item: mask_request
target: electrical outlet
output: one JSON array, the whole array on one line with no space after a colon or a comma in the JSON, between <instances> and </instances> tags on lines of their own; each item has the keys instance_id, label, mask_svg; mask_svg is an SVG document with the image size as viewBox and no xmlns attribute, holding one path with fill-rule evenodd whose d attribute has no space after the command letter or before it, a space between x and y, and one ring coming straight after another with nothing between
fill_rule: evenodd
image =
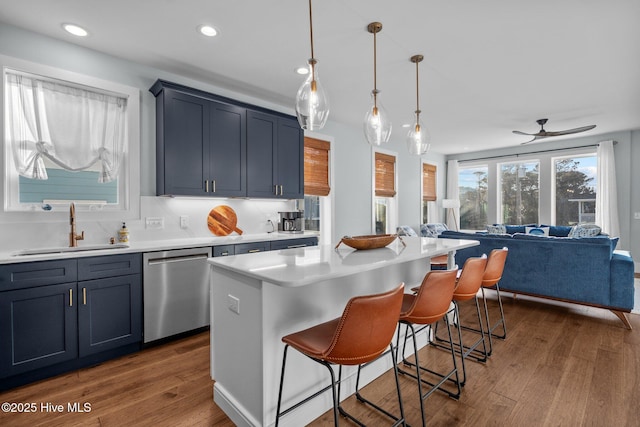
<instances>
[{"instance_id":1,"label":"electrical outlet","mask_svg":"<svg viewBox=\"0 0 640 427\"><path fill-rule=\"evenodd\" d=\"M163 229L164 227L164 218L162 217L146 217L145 220L145 228L150 229Z\"/></svg>"},{"instance_id":2,"label":"electrical outlet","mask_svg":"<svg viewBox=\"0 0 640 427\"><path fill-rule=\"evenodd\" d=\"M186 215L181 215L180 218L180 227L183 229L185 229L189 227L189 217Z\"/></svg>"},{"instance_id":3,"label":"electrical outlet","mask_svg":"<svg viewBox=\"0 0 640 427\"><path fill-rule=\"evenodd\" d=\"M640 212L634 212L634 219L640 219Z\"/></svg>"},{"instance_id":4,"label":"electrical outlet","mask_svg":"<svg viewBox=\"0 0 640 427\"><path fill-rule=\"evenodd\" d=\"M229 293L227 299L228 309L237 314L239 314L239 307L240 299L230 294Z\"/></svg>"}]
</instances>

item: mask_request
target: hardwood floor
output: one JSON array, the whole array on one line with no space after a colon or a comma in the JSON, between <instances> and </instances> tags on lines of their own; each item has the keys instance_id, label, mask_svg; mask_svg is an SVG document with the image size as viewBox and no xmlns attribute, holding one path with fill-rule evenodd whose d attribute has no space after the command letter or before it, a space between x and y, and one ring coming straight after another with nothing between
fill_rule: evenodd
<instances>
[{"instance_id":1,"label":"hardwood floor","mask_svg":"<svg viewBox=\"0 0 640 427\"><path fill-rule=\"evenodd\" d=\"M494 353L486 364L467 362L468 380L459 402L436 392L425 401L429 426L640 426L640 315L629 315L634 331L626 330L614 314L605 310L519 297L515 300L506 294L504 298L508 332L507 341L494 341ZM36 403L36 413L0 413L1 426L233 426L231 422L212 401L212 382L209 376L209 336L206 332L88 368L1 393L0 402ZM394 410L393 378L388 372L363 390L364 395ZM403 400L410 425L421 425L415 381L401 377ZM386 425L386 421L350 398L344 405L370 425ZM432 366L443 364L447 354L432 347L421 350L420 357ZM67 403L90 403L91 412L69 413ZM65 406L62 413L45 412L40 406L48 403ZM327 413L311 424L315 426L333 425L332 415Z\"/></svg>"}]
</instances>

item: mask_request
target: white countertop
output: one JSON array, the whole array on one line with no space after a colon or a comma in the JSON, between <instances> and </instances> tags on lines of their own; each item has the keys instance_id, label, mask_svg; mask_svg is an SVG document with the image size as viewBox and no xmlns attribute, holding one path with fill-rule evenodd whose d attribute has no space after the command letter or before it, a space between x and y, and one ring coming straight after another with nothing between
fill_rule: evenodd
<instances>
[{"instance_id":1,"label":"white countertop","mask_svg":"<svg viewBox=\"0 0 640 427\"><path fill-rule=\"evenodd\" d=\"M315 232L289 233L274 232L260 234L201 237L196 238L155 240L138 242L132 241L126 246L116 245L112 247L104 248L110 245L101 245L83 244L84 242L77 242L80 250L65 252L55 252L43 254L20 255L21 250L0 251L0 264L6 264L47 260L65 259L94 256L113 255L117 254L159 251L174 249L191 248L266 241L271 241L306 238L319 236ZM46 246L42 246L41 250L56 249ZM24 248L24 250L30 250L35 248ZM63 251L68 248L59 248Z\"/></svg>"},{"instance_id":2,"label":"white countertop","mask_svg":"<svg viewBox=\"0 0 640 427\"><path fill-rule=\"evenodd\" d=\"M478 245L479 241L471 240L443 239L416 237L402 237L406 247L397 239L384 248L358 251L341 244L337 250L333 245L323 245L311 247L256 253L250 256L242 255L214 258L209 258L208 262L216 269L227 270L284 287L295 287L375 269L383 266L407 262L444 254L455 250Z\"/></svg>"}]
</instances>

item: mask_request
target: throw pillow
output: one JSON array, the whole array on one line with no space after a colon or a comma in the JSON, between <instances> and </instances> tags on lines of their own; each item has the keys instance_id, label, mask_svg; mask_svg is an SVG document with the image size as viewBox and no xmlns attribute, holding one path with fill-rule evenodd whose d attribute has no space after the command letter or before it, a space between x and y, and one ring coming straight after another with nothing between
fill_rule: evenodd
<instances>
[{"instance_id":1,"label":"throw pillow","mask_svg":"<svg viewBox=\"0 0 640 427\"><path fill-rule=\"evenodd\" d=\"M497 224L493 225L488 225L486 226L487 232L487 234L507 234L506 227L504 224Z\"/></svg>"},{"instance_id":2,"label":"throw pillow","mask_svg":"<svg viewBox=\"0 0 640 427\"><path fill-rule=\"evenodd\" d=\"M420 229L422 237L437 237L444 231L449 230L445 223L428 223L426 224L421 224Z\"/></svg>"},{"instance_id":3,"label":"throw pillow","mask_svg":"<svg viewBox=\"0 0 640 427\"><path fill-rule=\"evenodd\" d=\"M569 233L568 237L574 238L587 237L593 237L599 235L601 232L601 228L594 224L579 224L574 226Z\"/></svg>"},{"instance_id":4,"label":"throw pillow","mask_svg":"<svg viewBox=\"0 0 640 427\"><path fill-rule=\"evenodd\" d=\"M526 227L525 228L525 233L528 234L542 236L549 236L549 227L544 227L542 226L538 227L534 227L528 226Z\"/></svg>"},{"instance_id":5,"label":"throw pillow","mask_svg":"<svg viewBox=\"0 0 640 427\"><path fill-rule=\"evenodd\" d=\"M417 234L413 229L412 227L405 225L401 226L398 226L396 231L399 236L417 236Z\"/></svg>"}]
</instances>

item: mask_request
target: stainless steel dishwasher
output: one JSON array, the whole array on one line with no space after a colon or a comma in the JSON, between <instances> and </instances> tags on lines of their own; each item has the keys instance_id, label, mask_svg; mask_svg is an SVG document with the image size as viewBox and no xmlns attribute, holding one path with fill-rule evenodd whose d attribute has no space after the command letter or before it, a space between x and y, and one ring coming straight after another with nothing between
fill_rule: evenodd
<instances>
[{"instance_id":1,"label":"stainless steel dishwasher","mask_svg":"<svg viewBox=\"0 0 640 427\"><path fill-rule=\"evenodd\" d=\"M209 325L210 321L209 294L209 267L206 261L212 254L211 247L183 249L143 253L144 343L149 342Z\"/></svg>"}]
</instances>

